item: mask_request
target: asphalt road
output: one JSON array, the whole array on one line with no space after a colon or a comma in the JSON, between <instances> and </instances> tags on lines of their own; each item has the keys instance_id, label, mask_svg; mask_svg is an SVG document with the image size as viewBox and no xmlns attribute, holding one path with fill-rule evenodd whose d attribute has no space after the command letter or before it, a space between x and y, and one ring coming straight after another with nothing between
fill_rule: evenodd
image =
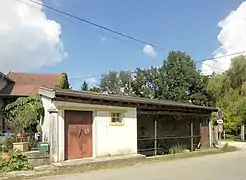
<instances>
[{"instance_id":1,"label":"asphalt road","mask_svg":"<svg viewBox=\"0 0 246 180\"><path fill-rule=\"evenodd\" d=\"M104 180L126 180L130 179L137 180L246 180L246 175L245 171L246 163L246 151L237 151L235 152L199 157L170 161L154 163L150 163L117 169L89 172L88 173L74 174L50 177L38 178L41 180L79 180L83 179Z\"/></svg>"}]
</instances>

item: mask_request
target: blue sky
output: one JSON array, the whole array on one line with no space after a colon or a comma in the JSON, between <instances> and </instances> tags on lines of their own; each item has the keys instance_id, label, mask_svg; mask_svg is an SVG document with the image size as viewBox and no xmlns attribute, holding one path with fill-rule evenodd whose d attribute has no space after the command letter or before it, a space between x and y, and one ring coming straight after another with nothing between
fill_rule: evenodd
<instances>
[{"instance_id":1,"label":"blue sky","mask_svg":"<svg viewBox=\"0 0 246 180\"><path fill-rule=\"evenodd\" d=\"M155 49L157 56L151 57L142 52L143 44L139 44L115 35L71 19L62 17L61 15L45 9L47 17L61 24L62 29L62 33L61 37L64 42L65 49L69 56L61 62L54 65L32 70L36 72L67 72L70 78L79 77L87 77L91 75L96 75L113 70L132 70L138 67L142 68L146 68L150 66L157 66L162 64L163 60L171 50L178 50L185 51L195 59L199 60L204 58L211 57L213 52L220 46L217 37L220 30L217 25L219 21L225 18L230 12L238 7L244 1L240 0L225 0L207 1L187 0L189 1L175 0L170 1L158 0L153 1L145 0L122 1L118 0L74 0L70 1L64 0L46 0L44 3L110 28L122 32L162 47L166 50ZM71 79L74 88L78 88L83 80L91 80L86 78L79 79ZM112 39L109 35L118 38L119 40Z\"/></svg>"}]
</instances>

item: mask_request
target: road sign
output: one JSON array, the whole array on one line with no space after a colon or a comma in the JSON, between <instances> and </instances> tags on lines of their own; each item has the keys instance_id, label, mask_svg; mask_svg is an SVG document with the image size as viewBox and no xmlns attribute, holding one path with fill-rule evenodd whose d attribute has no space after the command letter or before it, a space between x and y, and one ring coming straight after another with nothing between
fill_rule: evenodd
<instances>
[{"instance_id":1,"label":"road sign","mask_svg":"<svg viewBox=\"0 0 246 180\"><path fill-rule=\"evenodd\" d=\"M223 131L223 126L220 124L218 124L218 132L221 134Z\"/></svg>"},{"instance_id":2,"label":"road sign","mask_svg":"<svg viewBox=\"0 0 246 180\"><path fill-rule=\"evenodd\" d=\"M218 125L219 124L222 124L224 122L222 121L224 120L221 119L217 120Z\"/></svg>"},{"instance_id":3,"label":"road sign","mask_svg":"<svg viewBox=\"0 0 246 180\"><path fill-rule=\"evenodd\" d=\"M222 119L222 113L221 109L218 109L218 113L217 111L218 115L218 118L221 119Z\"/></svg>"}]
</instances>

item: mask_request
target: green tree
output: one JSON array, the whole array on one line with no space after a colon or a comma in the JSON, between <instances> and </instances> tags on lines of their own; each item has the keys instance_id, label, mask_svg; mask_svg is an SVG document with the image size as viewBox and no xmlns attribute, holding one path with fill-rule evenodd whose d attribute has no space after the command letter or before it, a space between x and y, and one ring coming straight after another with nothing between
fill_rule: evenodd
<instances>
[{"instance_id":1,"label":"green tree","mask_svg":"<svg viewBox=\"0 0 246 180\"><path fill-rule=\"evenodd\" d=\"M226 131L234 134L238 134L240 130L240 125L245 124L246 122L246 60L244 56L240 56L232 59L232 63L228 71L217 75L213 75L209 80L207 85L207 89L216 101L216 106L222 109L224 121L224 126Z\"/></svg>"},{"instance_id":2,"label":"green tree","mask_svg":"<svg viewBox=\"0 0 246 180\"><path fill-rule=\"evenodd\" d=\"M145 98L159 99L163 89L164 89L163 86L164 82L162 76L162 67L160 68L156 68L152 67L149 69L139 69L139 67L136 71L136 76L135 74L134 79L132 82L132 87L133 93L137 96Z\"/></svg>"},{"instance_id":3,"label":"green tree","mask_svg":"<svg viewBox=\"0 0 246 180\"><path fill-rule=\"evenodd\" d=\"M111 71L107 74L103 74L101 77L100 83L99 85L102 91L105 92L111 93L114 94L118 94L119 90L119 85L118 72L114 71Z\"/></svg>"},{"instance_id":4,"label":"green tree","mask_svg":"<svg viewBox=\"0 0 246 180\"><path fill-rule=\"evenodd\" d=\"M131 91L131 87L130 84L132 79L131 74L131 72L129 71L120 71L118 74L118 82L119 80L118 84L119 88L117 89L119 89L119 93L126 95L130 95L132 90Z\"/></svg>"},{"instance_id":5,"label":"green tree","mask_svg":"<svg viewBox=\"0 0 246 180\"><path fill-rule=\"evenodd\" d=\"M214 101L212 97L208 92L206 88L208 81L208 77L202 76L200 72L196 70L195 64L191 57L185 53L177 51L177 52L174 51L169 54L168 58L164 61L163 66L159 67L151 67L148 69L143 69L137 68L135 72L134 78L132 78L131 73L127 71L119 71L121 72L112 71L106 74L103 74L100 81L99 86L102 92L107 92L115 94L119 94L130 95L141 97L154 99L158 99L191 103L201 105L211 106Z\"/></svg>"},{"instance_id":6,"label":"green tree","mask_svg":"<svg viewBox=\"0 0 246 180\"><path fill-rule=\"evenodd\" d=\"M199 105L210 105L206 89L206 85L207 81L206 78L201 76L200 72L196 70L196 67L194 61L190 56L185 53L178 51L172 51L164 62L163 69L163 80L164 84L163 84L161 89L165 88L164 89L161 98L167 100L183 102L187 103L191 103Z\"/></svg>"},{"instance_id":7,"label":"green tree","mask_svg":"<svg viewBox=\"0 0 246 180\"><path fill-rule=\"evenodd\" d=\"M99 85L100 88L102 92L106 92L114 94L122 94L126 95L130 94L131 88L130 89L131 77L132 79L131 74L129 71L119 71L121 72L113 71L108 72L110 73L104 74L101 77L101 79Z\"/></svg>"},{"instance_id":8,"label":"green tree","mask_svg":"<svg viewBox=\"0 0 246 180\"><path fill-rule=\"evenodd\" d=\"M85 81L83 81L83 83L81 87L81 91L88 91L89 90L88 83Z\"/></svg>"},{"instance_id":9,"label":"green tree","mask_svg":"<svg viewBox=\"0 0 246 180\"><path fill-rule=\"evenodd\" d=\"M5 107L6 118L7 125L17 133L23 133L25 129L28 129L31 125L35 125L39 123L39 122L43 116L44 112L42 101L40 96L36 95L37 96L21 97L20 97L15 101L9 104Z\"/></svg>"},{"instance_id":10,"label":"green tree","mask_svg":"<svg viewBox=\"0 0 246 180\"><path fill-rule=\"evenodd\" d=\"M91 88L90 87L89 91L99 93L101 92L101 88L96 86Z\"/></svg>"},{"instance_id":11,"label":"green tree","mask_svg":"<svg viewBox=\"0 0 246 180\"><path fill-rule=\"evenodd\" d=\"M59 82L58 88L63 89L72 89L71 85L68 80L68 76L67 73L62 73L60 77L60 84Z\"/></svg>"}]
</instances>

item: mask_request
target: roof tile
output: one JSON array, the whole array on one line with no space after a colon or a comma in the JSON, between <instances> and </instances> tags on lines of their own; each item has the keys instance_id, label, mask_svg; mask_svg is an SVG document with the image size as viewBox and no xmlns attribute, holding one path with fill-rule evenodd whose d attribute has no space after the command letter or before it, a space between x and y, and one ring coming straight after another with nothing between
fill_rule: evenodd
<instances>
[{"instance_id":1,"label":"roof tile","mask_svg":"<svg viewBox=\"0 0 246 180\"><path fill-rule=\"evenodd\" d=\"M4 88L1 92L2 94L21 95L30 95L37 94L38 91L40 87L55 88L59 85L60 79L61 74L45 74L29 73L25 73L11 72L6 76L15 82L13 83L15 84L10 84Z\"/></svg>"}]
</instances>

